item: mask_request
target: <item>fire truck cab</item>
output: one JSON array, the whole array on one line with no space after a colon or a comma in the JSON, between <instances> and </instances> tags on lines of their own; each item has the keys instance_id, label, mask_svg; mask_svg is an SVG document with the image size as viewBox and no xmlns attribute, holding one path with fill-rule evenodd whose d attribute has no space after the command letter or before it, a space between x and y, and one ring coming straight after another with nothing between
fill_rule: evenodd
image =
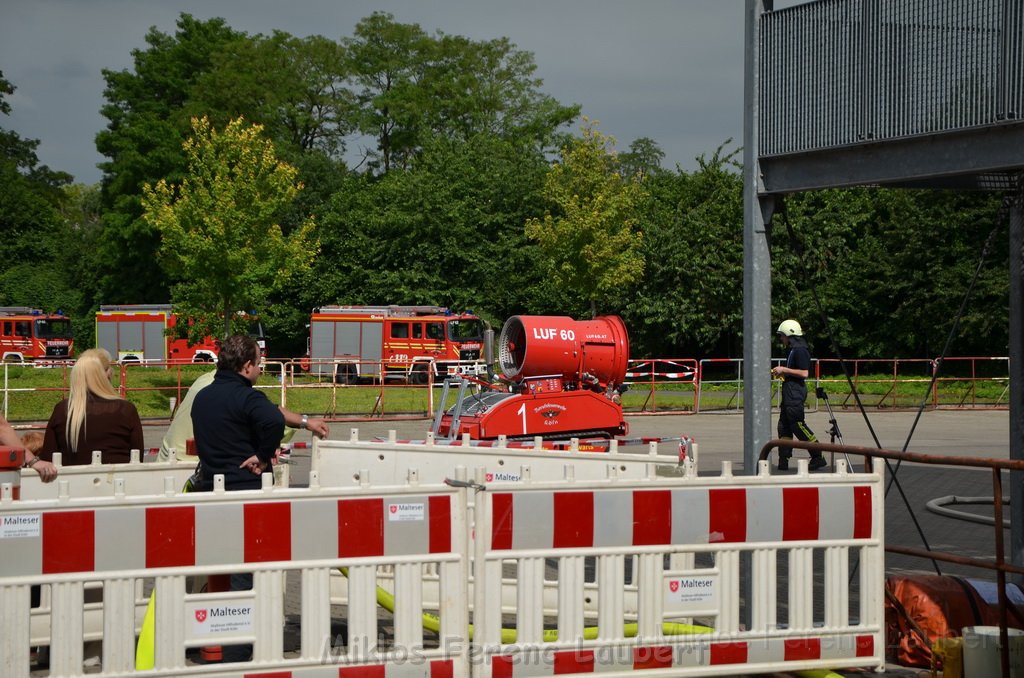
<instances>
[{"instance_id":1,"label":"fire truck cab","mask_svg":"<svg viewBox=\"0 0 1024 678\"><path fill-rule=\"evenodd\" d=\"M61 313L48 314L39 309L24 307L0 307L0 350L3 360L11 362L44 361L69 361L73 353L73 338L71 320Z\"/></svg>"},{"instance_id":2,"label":"fire truck cab","mask_svg":"<svg viewBox=\"0 0 1024 678\"><path fill-rule=\"evenodd\" d=\"M430 373L437 379L449 374L483 374L487 372L482 357L485 322L471 313L455 313L444 307L430 306L342 306L332 305L313 309L310 322L307 354L302 367L315 374L330 375L338 383L351 384L361 380L402 380L411 383L426 384Z\"/></svg>"}]
</instances>

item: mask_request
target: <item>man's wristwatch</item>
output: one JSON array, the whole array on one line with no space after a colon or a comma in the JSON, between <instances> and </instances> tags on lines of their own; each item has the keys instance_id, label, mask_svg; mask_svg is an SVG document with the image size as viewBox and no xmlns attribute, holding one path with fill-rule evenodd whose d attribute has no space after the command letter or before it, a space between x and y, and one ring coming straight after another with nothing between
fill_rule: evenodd
<instances>
[{"instance_id":1,"label":"man's wristwatch","mask_svg":"<svg viewBox=\"0 0 1024 678\"><path fill-rule=\"evenodd\" d=\"M309 419L308 415L303 414L301 417L301 421L300 426L303 430L308 428L308 423Z\"/></svg>"},{"instance_id":2,"label":"man's wristwatch","mask_svg":"<svg viewBox=\"0 0 1024 678\"><path fill-rule=\"evenodd\" d=\"M29 460L24 462L23 467L26 468L30 468L34 466L41 459L37 456Z\"/></svg>"}]
</instances>

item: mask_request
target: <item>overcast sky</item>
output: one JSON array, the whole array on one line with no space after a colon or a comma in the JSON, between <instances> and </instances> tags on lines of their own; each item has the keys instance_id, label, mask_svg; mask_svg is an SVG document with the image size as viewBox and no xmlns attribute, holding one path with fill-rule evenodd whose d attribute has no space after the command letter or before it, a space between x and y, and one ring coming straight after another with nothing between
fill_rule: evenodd
<instances>
[{"instance_id":1,"label":"overcast sky","mask_svg":"<svg viewBox=\"0 0 1024 678\"><path fill-rule=\"evenodd\" d=\"M0 127L39 141L38 156L52 169L70 172L78 183L95 183L101 178L94 138L107 122L98 112L103 103L102 69L132 69L131 49L147 47L144 38L150 26L172 36L182 11L202 20L222 16L231 28L251 34L270 34L275 28L299 37L318 34L334 40L351 36L356 22L376 10L392 13L398 22L417 23L431 35L437 30L478 40L507 37L520 49L533 53L545 92L564 104L581 104L583 114L600 122L599 130L616 138L621 151L638 137L652 137L666 154L664 166L693 169L697 155L708 154L731 137L736 147L742 142L744 0L15 0L13 0L0 0L0 72L18 89L9 100L13 114L0 118Z\"/></svg>"}]
</instances>

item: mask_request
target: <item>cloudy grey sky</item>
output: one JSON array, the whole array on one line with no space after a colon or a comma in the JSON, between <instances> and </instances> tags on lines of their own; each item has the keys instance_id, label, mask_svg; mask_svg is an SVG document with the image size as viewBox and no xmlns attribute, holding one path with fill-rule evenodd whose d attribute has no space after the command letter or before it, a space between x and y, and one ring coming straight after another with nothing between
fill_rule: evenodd
<instances>
[{"instance_id":1,"label":"cloudy grey sky","mask_svg":"<svg viewBox=\"0 0 1024 678\"><path fill-rule=\"evenodd\" d=\"M12 116L0 118L0 126L41 142L37 154L50 168L70 172L78 182L93 183L101 179L94 137L104 126L102 69L131 69L131 49L146 47L144 38L150 26L171 35L182 11L201 19L223 17L232 28L252 34L270 34L275 28L300 37L317 34L333 39L351 35L356 22L376 10L391 12L398 21L479 40L507 37L520 49L533 52L544 91L563 103L580 103L583 114L600 122L600 130L615 137L622 151L637 137L652 137L666 154L665 167L694 168L696 155L709 154L730 137L738 147L742 138L744 0L1 0L0 5L0 71L18 89L10 99Z\"/></svg>"}]
</instances>

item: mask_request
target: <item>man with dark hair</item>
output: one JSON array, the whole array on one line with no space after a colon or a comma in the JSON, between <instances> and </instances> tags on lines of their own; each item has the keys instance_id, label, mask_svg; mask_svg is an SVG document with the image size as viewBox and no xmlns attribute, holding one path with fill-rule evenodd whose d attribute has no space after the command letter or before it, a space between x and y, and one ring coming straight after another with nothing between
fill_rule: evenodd
<instances>
[{"instance_id":1,"label":"man with dark hair","mask_svg":"<svg viewBox=\"0 0 1024 678\"><path fill-rule=\"evenodd\" d=\"M226 490L258 489L261 485L260 475L268 469L284 433L285 416L262 392L253 388L261 372L261 356L258 344L250 336L236 335L226 339L222 344L217 363L217 371L211 384L197 393L191 413L197 454L200 460L203 479L200 489L210 489L215 475L224 474Z\"/></svg>"},{"instance_id":2,"label":"man with dark hair","mask_svg":"<svg viewBox=\"0 0 1024 678\"><path fill-rule=\"evenodd\" d=\"M261 474L268 469L284 433L285 416L263 393L253 388L261 372L261 353L258 345L250 336L236 335L228 338L222 343L213 382L196 394L191 413L197 454L200 459L201 478L194 490L210 491L216 474L223 474L226 490L248 490L261 488ZM223 660L227 662L242 662L251 659L252 645L227 645L223 649ZM230 591L252 590L253 576L250 572L230 574Z\"/></svg>"},{"instance_id":3,"label":"man with dark hair","mask_svg":"<svg viewBox=\"0 0 1024 678\"><path fill-rule=\"evenodd\" d=\"M775 367L771 370L774 376L783 378L781 407L777 430L780 438L785 439L796 438L803 441L815 442L817 438L805 422L805 401L807 394L805 381L809 375L810 367L810 352L801 327L797 320L789 319L782 322L777 329L777 336L787 350L786 363ZM778 471L788 470L792 447L778 447ZM810 455L809 469L813 471L828 465L820 451L812 451Z\"/></svg>"}]
</instances>

